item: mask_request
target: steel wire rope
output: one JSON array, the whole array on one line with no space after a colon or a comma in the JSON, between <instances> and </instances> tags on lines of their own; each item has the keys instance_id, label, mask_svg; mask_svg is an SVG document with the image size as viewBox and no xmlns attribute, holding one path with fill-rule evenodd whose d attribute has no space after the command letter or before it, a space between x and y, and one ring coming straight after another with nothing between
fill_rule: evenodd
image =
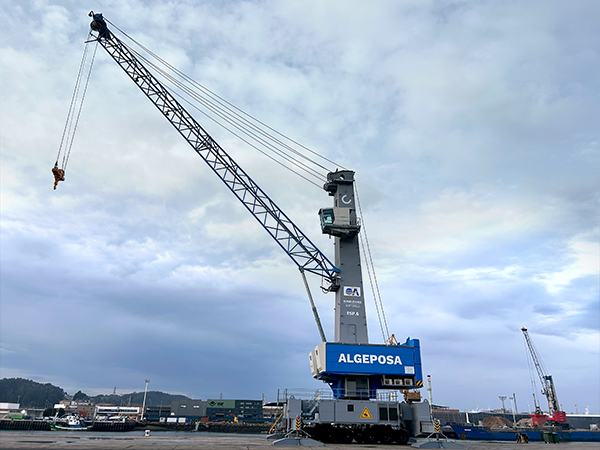
<instances>
[{"instance_id":1,"label":"steel wire rope","mask_svg":"<svg viewBox=\"0 0 600 450\"><path fill-rule=\"evenodd\" d=\"M384 343L388 340L384 331L384 328L382 324L382 320L380 310L375 293L373 280L371 274L371 268L368 262L364 265L367 269L367 272L369 281L369 285L371 286L372 295L373 297L382 336ZM366 261L368 261L364 243L364 239L362 235L359 235L360 242L363 255Z\"/></svg>"},{"instance_id":2,"label":"steel wire rope","mask_svg":"<svg viewBox=\"0 0 600 450\"><path fill-rule=\"evenodd\" d=\"M143 56L134 50L128 47L131 52L144 61L164 77L179 88L216 115L230 124L257 142L268 148L274 153L278 155L292 164L298 167L317 179L322 182L325 180L324 176L290 156L275 148L270 144L266 143L229 119L221 114L208 104L200 97L179 81ZM321 188L322 186L307 178L266 153L262 150L210 115L203 111L181 94L175 91L170 92L177 96L205 116L250 146L269 158L317 187Z\"/></svg>"},{"instance_id":3,"label":"steel wire rope","mask_svg":"<svg viewBox=\"0 0 600 450\"><path fill-rule=\"evenodd\" d=\"M174 91L171 91L172 94L178 97L192 107L209 119L218 125L265 156L293 173L298 176L317 187L321 188L322 186L307 178L267 153L241 136L206 113L199 108L189 100L179 93ZM282 158L287 159L284 155L280 155ZM317 175L311 174L313 176ZM321 180L323 178L318 178Z\"/></svg>"},{"instance_id":4,"label":"steel wire rope","mask_svg":"<svg viewBox=\"0 0 600 450\"><path fill-rule=\"evenodd\" d=\"M83 72L85 65L85 61L87 60L88 46L86 43L82 56L71 99L68 112L60 142L55 164L58 165L61 153L64 150L66 154L66 147L70 139L73 120L73 109L78 97ZM65 159L65 154L63 153L62 169L64 169ZM88 34L88 41L91 33ZM65 149L63 149L63 144L65 145ZM65 136L67 140L65 144Z\"/></svg>"},{"instance_id":5,"label":"steel wire rope","mask_svg":"<svg viewBox=\"0 0 600 450\"><path fill-rule=\"evenodd\" d=\"M191 84L212 96L217 98L220 104L225 103L235 110L246 116L282 137L299 146L314 155L338 167L345 168L345 167L320 154L287 136L274 129L263 122L242 110L210 90L173 66L171 64L164 60L130 36L113 23L107 19L105 20L107 21L129 39L149 54L185 79ZM306 159L310 160L313 164L317 165L326 170L330 170L311 159L299 151L298 155ZM290 147L290 151L297 152L297 151ZM271 139L276 140L272 135Z\"/></svg>"},{"instance_id":6,"label":"steel wire rope","mask_svg":"<svg viewBox=\"0 0 600 450\"><path fill-rule=\"evenodd\" d=\"M177 106L181 107L181 105L174 104L173 96L176 95L191 106L210 119L218 123L212 118L202 111L200 110L188 100L180 95L179 93L169 91L157 81L155 79L153 75L132 56L137 53L124 44L123 42L119 41L119 46L124 47L120 50L118 50L121 54L127 56L127 53L123 51L125 49L133 55L130 56L134 59L129 59L129 57L124 57L119 61L113 54L113 57L123 69L127 65L127 69L132 69L131 71L126 70L126 72L134 81L141 88L157 107L161 110L163 109L158 101L154 101L152 96L149 94L156 94L158 98L164 101L164 106ZM304 252L309 254L310 258L304 257L310 261L315 261L324 271L328 271L331 269L328 269L326 263L332 265L327 259L309 240L307 242L311 245L305 245L304 243L307 239L304 234L300 232L300 236L294 239L294 233L289 230L287 232L294 241L298 245L304 248ZM260 195L261 190L256 186L248 185L246 184L245 192L251 192L254 197L265 209L267 213L271 216L275 218L280 225L287 229L286 222L278 218L277 212L278 208L274 210L267 205L265 201L262 197L253 192L257 190ZM143 87L138 84L139 80L143 77L146 79L151 81L155 80L158 85L159 86L149 86L148 91L151 87L153 88L153 92L148 93ZM231 172L236 180L241 181L242 177L235 171ZM168 118L169 115L168 112L171 111L175 112L175 110L167 108L164 108L163 114ZM241 137L237 135L232 131L228 129L231 133L235 135L245 142L254 147L256 147ZM222 161L224 158L217 152L213 152L213 155L218 157L217 158ZM236 192L236 194L244 204L248 204L247 203L242 196L241 198ZM275 238L280 244L283 248L283 246L280 242L284 239L279 239L276 235ZM293 259L296 260L291 252L284 248ZM177 124L171 120L171 122L175 127L179 129L178 124ZM186 116L180 116L179 119L186 119L189 114L186 114ZM190 123L188 121L187 129L191 131L193 129L189 127ZM294 229L297 229L295 225L292 222L288 220L291 224ZM138 67L134 69L131 67L139 65L143 70ZM312 182L301 175L299 175L307 181ZM322 261L318 258L321 254L322 258L323 256ZM282 212L282 216L287 219L287 217ZM321 187L315 183L313 183L316 187ZM140 75L140 78L137 77L136 72ZM228 184L229 184L227 180L223 180ZM256 213L252 213L257 217L258 217ZM235 194L236 190L232 189ZM241 184L245 184L243 180ZM270 229L266 225L265 228ZM190 142L190 139L185 138ZM106 48L105 44L102 45ZM318 270L317 268L312 270ZM288 242L290 239L288 237ZM300 266L298 262L296 263ZM323 277L325 275L320 275ZM235 166L235 163L232 165ZM265 156L271 157L267 155ZM275 161L279 163L281 162ZM271 231L269 231L272 235ZM158 92L163 91L165 92Z\"/></svg>"},{"instance_id":7,"label":"steel wire rope","mask_svg":"<svg viewBox=\"0 0 600 450\"><path fill-rule=\"evenodd\" d=\"M244 124L267 139L272 141L276 144L298 156L308 161L324 170L330 171L330 169L320 164L307 156L300 151L287 144L261 128L250 120L243 116L245 115L257 123L281 135L281 134L259 120L249 115L212 92L186 75L173 68L175 72L194 86L195 86L205 94L208 102L213 105L219 104L223 109L219 109L230 117L234 117L238 120L240 124ZM235 110L241 111L244 115L238 114ZM287 140L294 141L284 136ZM168 67L172 66L165 62ZM231 105L233 109L228 106Z\"/></svg>"},{"instance_id":8,"label":"steel wire rope","mask_svg":"<svg viewBox=\"0 0 600 450\"><path fill-rule=\"evenodd\" d=\"M365 225L357 187L355 182L355 191L359 215L361 218L361 227L364 234L364 239L365 244L361 245L365 258L368 273L377 313L384 342L389 342L389 331L377 279L376 275L369 243ZM373 280L371 280L371 270L373 273ZM363 240L362 236L360 236L361 242Z\"/></svg>"},{"instance_id":9,"label":"steel wire rope","mask_svg":"<svg viewBox=\"0 0 600 450\"><path fill-rule=\"evenodd\" d=\"M541 355L530 336L527 341L531 348L532 360L535 356L534 365L537 361L536 369L540 378L549 373L543 361L539 355ZM537 366L539 366L539 370L538 368Z\"/></svg>"},{"instance_id":10,"label":"steel wire rope","mask_svg":"<svg viewBox=\"0 0 600 450\"><path fill-rule=\"evenodd\" d=\"M91 75L92 70L98 45L97 40L96 43L90 64L80 103L75 122L72 135L68 149L68 151L63 159L63 170L65 170L69 159L75 136L83 105L89 82Z\"/></svg>"},{"instance_id":11,"label":"steel wire rope","mask_svg":"<svg viewBox=\"0 0 600 450\"><path fill-rule=\"evenodd\" d=\"M321 182L325 181L325 177L314 169L279 149L274 145L257 136L255 132L249 130L243 125L245 123L254 130L271 140L294 152L296 154L306 159L306 157L280 141L276 140L270 135L238 115L234 113L228 112L232 109L226 108L225 110L221 109L208 99L202 97L196 92L136 51L128 47L129 50L152 67L164 77L202 105L213 113L250 137L282 158L320 180ZM236 117L242 120L243 122L236 122ZM319 165L322 169L330 170L326 168ZM224 128L231 132L230 129ZM223 125L215 121L221 126Z\"/></svg>"},{"instance_id":12,"label":"steel wire rope","mask_svg":"<svg viewBox=\"0 0 600 450\"><path fill-rule=\"evenodd\" d=\"M122 31L123 30L119 30L133 42L157 59L191 84L195 86L212 97L217 99L216 101L248 123L251 124L247 119L232 111L232 108L286 139L305 149L311 153L335 165L342 166L317 153L276 130L249 114L234 105L191 78L166 61L161 58ZM291 151L308 160L326 170L330 170L315 161L311 160L307 156L275 138L271 135L269 135L271 139L278 142L282 145L287 147ZM264 133L266 133L254 125L250 125ZM226 105L232 106L230 108Z\"/></svg>"},{"instance_id":13,"label":"steel wire rope","mask_svg":"<svg viewBox=\"0 0 600 450\"><path fill-rule=\"evenodd\" d=\"M175 85L188 94L192 98L214 114L233 126L240 131L264 147L295 166L318 179L323 183L326 179L324 175L295 158L287 154L283 150L279 149L273 144L267 141L252 131L247 129L243 123L237 122L226 111L220 110L212 103L206 99L198 96L195 92L189 90L189 88L170 75L146 60L148 64L152 65L156 70ZM217 123L225 129L231 131L218 122ZM182 99L182 95L177 94ZM138 57L143 58L140 54ZM262 132L258 128L257 131Z\"/></svg>"}]
</instances>

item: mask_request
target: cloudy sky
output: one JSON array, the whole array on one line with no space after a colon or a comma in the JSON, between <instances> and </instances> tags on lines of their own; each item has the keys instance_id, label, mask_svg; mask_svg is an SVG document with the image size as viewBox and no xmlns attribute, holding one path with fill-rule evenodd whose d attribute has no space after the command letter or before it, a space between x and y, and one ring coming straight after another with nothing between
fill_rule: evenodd
<instances>
[{"instance_id":1,"label":"cloudy sky","mask_svg":"<svg viewBox=\"0 0 600 450\"><path fill-rule=\"evenodd\" d=\"M88 11L95 10L150 49L232 103L340 165L356 171L357 186L390 332L403 340L408 336L421 339L424 372L432 376L434 402L458 409L501 408L500 395L516 395L519 411L533 408L532 385L521 326L527 327L553 379L564 411L600 413L599 205L600 201L600 3L591 1L191 1L150 1L0 0L1 264L1 377L23 377L90 394L141 391L148 377L149 388L199 398L275 398L278 388L321 388L310 374L307 354L320 341L300 275L292 262L100 47L98 51L64 182L54 192L52 172L89 27ZM199 115L202 124L327 256L333 257L332 241L320 233L317 211L332 202L323 190L293 175ZM313 293L328 337L333 340L333 295L322 295L313 276ZM382 343L374 303L367 299L370 342Z\"/></svg>"}]
</instances>

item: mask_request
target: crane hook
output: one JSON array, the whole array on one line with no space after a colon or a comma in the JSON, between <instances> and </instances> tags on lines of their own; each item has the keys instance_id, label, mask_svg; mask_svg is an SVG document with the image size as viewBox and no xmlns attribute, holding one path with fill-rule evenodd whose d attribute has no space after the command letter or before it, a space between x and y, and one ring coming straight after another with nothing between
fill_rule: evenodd
<instances>
[{"instance_id":1,"label":"crane hook","mask_svg":"<svg viewBox=\"0 0 600 450\"><path fill-rule=\"evenodd\" d=\"M53 173L55 179L54 184L54 190L56 190L57 185L59 181L63 181L65 180L64 175L64 170L59 168L58 167L58 163L55 163L55 165L52 169L52 173Z\"/></svg>"}]
</instances>

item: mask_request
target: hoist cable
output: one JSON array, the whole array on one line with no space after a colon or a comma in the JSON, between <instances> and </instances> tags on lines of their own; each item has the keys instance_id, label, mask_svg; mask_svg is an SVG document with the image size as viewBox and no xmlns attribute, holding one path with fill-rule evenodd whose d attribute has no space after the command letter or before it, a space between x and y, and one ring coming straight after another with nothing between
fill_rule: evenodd
<instances>
[{"instance_id":1,"label":"hoist cable","mask_svg":"<svg viewBox=\"0 0 600 450\"><path fill-rule=\"evenodd\" d=\"M83 105L89 82L91 75L96 53L98 46L97 40L96 43L90 64L79 106L76 119L73 128L73 130L68 148L63 157L63 170L65 170L69 159L77 128L81 113Z\"/></svg>"},{"instance_id":2,"label":"hoist cable","mask_svg":"<svg viewBox=\"0 0 600 450\"><path fill-rule=\"evenodd\" d=\"M179 93L174 91L169 91L172 95L176 96L210 120L223 128L233 135L265 156L301 178L317 187L321 188L322 186L307 178L267 153L248 140L241 136L233 130L221 123L201 109L196 105ZM130 49L130 51L134 51Z\"/></svg>"},{"instance_id":3,"label":"hoist cable","mask_svg":"<svg viewBox=\"0 0 600 450\"><path fill-rule=\"evenodd\" d=\"M131 48L127 48L139 58L143 60L167 80L180 89L211 112L236 128L254 140L282 158L323 182L325 181L325 176L297 159L287 154L252 131L245 128L243 124L236 122L225 112L218 110L216 106L206 99L201 97L187 86ZM180 94L172 90L172 93L185 101L197 110L231 133L238 137L238 135L234 133L227 127L198 108ZM264 154L265 153L253 146L257 150ZM259 128L258 131L264 134Z\"/></svg>"},{"instance_id":4,"label":"hoist cable","mask_svg":"<svg viewBox=\"0 0 600 450\"><path fill-rule=\"evenodd\" d=\"M361 224L362 232L364 235L364 245L362 245L363 251L365 255L365 260L373 294L384 342L388 342L390 337L387 322L376 275L369 243L364 222L357 186L355 185L355 192L358 208L359 215L361 218ZM371 282L371 272L372 271L373 279Z\"/></svg>"},{"instance_id":5,"label":"hoist cable","mask_svg":"<svg viewBox=\"0 0 600 450\"><path fill-rule=\"evenodd\" d=\"M138 42L118 27L113 23L107 20L107 21L129 39L153 57L188 81L199 89L218 99L217 101L222 105L231 111L232 108L270 130L282 137L305 149L312 154L336 166L343 168L343 166L335 162L299 143L287 136L270 127L256 118L245 112L194 80L158 56ZM269 135L271 139L280 143L291 151L308 160L325 170L330 170L313 160L272 136ZM223 104L223 102L230 106L231 108L229 108ZM247 120L242 118L242 120L247 121Z\"/></svg>"},{"instance_id":6,"label":"hoist cable","mask_svg":"<svg viewBox=\"0 0 600 450\"><path fill-rule=\"evenodd\" d=\"M374 301L375 306L382 335L383 341L386 342L387 338L383 327L381 314L379 305L377 301L373 280L371 274L371 269L370 265L366 262L365 267L366 267L369 280L369 284L371 287L372 294ZM365 250L364 239L362 235L359 235L360 242L360 246L362 250L365 261L367 261L367 255Z\"/></svg>"},{"instance_id":7,"label":"hoist cable","mask_svg":"<svg viewBox=\"0 0 600 450\"><path fill-rule=\"evenodd\" d=\"M56 166L60 158L61 151L63 150L63 144L65 140L65 137L70 136L70 132L74 105L78 96L79 88L86 59L87 59L88 45L86 44L84 48L83 54L78 73L69 108L59 147L56 160ZM67 141L68 143L69 137L67 137ZM69 129L69 134L66 133ZM64 156L63 158L63 165L64 163ZM89 33L88 38L89 40Z\"/></svg>"},{"instance_id":8,"label":"hoist cable","mask_svg":"<svg viewBox=\"0 0 600 450\"><path fill-rule=\"evenodd\" d=\"M129 50L152 67L163 76L213 113L270 150L278 155L321 181L325 181L325 176L292 156L287 155L284 151L279 149L273 144L258 136L257 132L269 139L274 140L270 135L246 120L233 112L234 116L226 110L221 109L208 99L201 97L199 94L134 50L128 47ZM308 159L296 150L277 140L275 142L292 151L299 156ZM231 132L229 129L215 119L210 118L216 123ZM242 120L243 122L236 121L236 117ZM247 129L244 123L252 129ZM196 108L206 116L209 116Z\"/></svg>"},{"instance_id":9,"label":"hoist cable","mask_svg":"<svg viewBox=\"0 0 600 450\"><path fill-rule=\"evenodd\" d=\"M325 179L323 175L315 172L300 161L295 159L273 147L273 145L262 140L225 117L209 105L196 93L169 74L140 54L128 47L127 48L133 53L152 67L164 77L177 86L186 93L215 114L258 142L262 142L265 147L271 147L271 151L315 177L322 183ZM177 96L193 108L244 142L283 167L291 171L305 180L318 187L321 188L322 186L307 178L266 153L243 137L199 108L188 99L181 94L175 91L171 91L172 94Z\"/></svg>"},{"instance_id":10,"label":"hoist cable","mask_svg":"<svg viewBox=\"0 0 600 450\"><path fill-rule=\"evenodd\" d=\"M216 99L217 102L241 118L240 119L249 123L249 121L233 111L232 108L268 129L301 147L313 154L335 165L342 167L338 164L299 143L269 126L258 119L247 113L226 100L185 74L157 55L129 36L121 30L120 31L142 49L190 83L209 95ZM312 160L305 155L279 140L273 136L269 135L272 140L279 142L282 146L286 146L289 150L308 160L325 170L329 169Z\"/></svg>"}]
</instances>

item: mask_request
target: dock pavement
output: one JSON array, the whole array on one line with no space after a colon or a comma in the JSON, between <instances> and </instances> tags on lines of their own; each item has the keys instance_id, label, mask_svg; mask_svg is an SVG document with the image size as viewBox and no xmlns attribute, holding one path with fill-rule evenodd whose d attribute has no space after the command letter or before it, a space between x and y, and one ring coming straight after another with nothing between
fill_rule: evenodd
<instances>
[{"instance_id":1,"label":"dock pavement","mask_svg":"<svg viewBox=\"0 0 600 450\"><path fill-rule=\"evenodd\" d=\"M263 450L288 447L272 447L272 441L266 440L264 436L234 435L222 436L210 436L191 433L180 436L166 435L155 433L149 436L139 435L111 435L95 436L89 433L79 435L65 434L58 435L29 432L1 432L0 437L0 450L7 450L63 450L146 450L150 449L161 450ZM598 450L600 446L596 443L578 443L574 442L553 444L548 444L540 442L532 442L525 444L521 444L510 442L490 442L458 440L453 442L463 445L466 450L549 450L556 446L558 450ZM412 446L344 444L328 444L323 447L313 447L330 450L403 449L412 450Z\"/></svg>"}]
</instances>

